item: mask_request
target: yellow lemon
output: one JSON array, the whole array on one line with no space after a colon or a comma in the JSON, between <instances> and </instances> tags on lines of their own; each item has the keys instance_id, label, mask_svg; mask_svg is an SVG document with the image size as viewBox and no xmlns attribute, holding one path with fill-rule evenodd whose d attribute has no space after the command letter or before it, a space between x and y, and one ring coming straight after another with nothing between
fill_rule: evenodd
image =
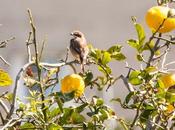
<instances>
[{"instance_id":1,"label":"yellow lemon","mask_svg":"<svg viewBox=\"0 0 175 130\"><path fill-rule=\"evenodd\" d=\"M173 105L169 104L166 109L166 113L170 113L174 111L175 109Z\"/></svg>"},{"instance_id":2,"label":"yellow lemon","mask_svg":"<svg viewBox=\"0 0 175 130\"><path fill-rule=\"evenodd\" d=\"M163 25L162 26L158 31L160 33L164 33L169 32L175 29L175 18L172 17L168 17L169 14L175 12L175 10L173 9L168 8L170 7L158 6L153 6L155 7L150 8L147 12L145 17L147 25L148 25L153 32L157 31L157 30L163 22L165 18L166 19Z\"/></svg>"},{"instance_id":3,"label":"yellow lemon","mask_svg":"<svg viewBox=\"0 0 175 130\"><path fill-rule=\"evenodd\" d=\"M175 85L175 74L165 74L161 76L160 79L163 83L166 89L167 88L168 88L174 85Z\"/></svg>"},{"instance_id":4,"label":"yellow lemon","mask_svg":"<svg viewBox=\"0 0 175 130\"><path fill-rule=\"evenodd\" d=\"M61 81L61 92L64 93L69 93L74 92L75 96L76 97L80 97L84 92L85 84L83 79L80 75L76 74L70 74L72 75L68 75L64 77Z\"/></svg>"}]
</instances>

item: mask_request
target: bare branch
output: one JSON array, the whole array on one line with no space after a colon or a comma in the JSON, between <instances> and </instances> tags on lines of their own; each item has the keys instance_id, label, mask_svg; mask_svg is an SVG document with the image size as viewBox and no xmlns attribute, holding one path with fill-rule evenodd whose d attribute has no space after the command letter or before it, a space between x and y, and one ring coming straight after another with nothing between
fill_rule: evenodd
<instances>
[{"instance_id":1,"label":"bare branch","mask_svg":"<svg viewBox=\"0 0 175 130\"><path fill-rule=\"evenodd\" d=\"M30 63L32 59L30 47L31 42L30 44L30 41L32 32L29 32L29 34L28 38L26 42L27 49L28 59L29 64Z\"/></svg>"},{"instance_id":2,"label":"bare branch","mask_svg":"<svg viewBox=\"0 0 175 130\"><path fill-rule=\"evenodd\" d=\"M9 64L1 55L0 58L0 60L3 62L5 62L3 63L7 65L10 66L10 62Z\"/></svg>"},{"instance_id":3,"label":"bare branch","mask_svg":"<svg viewBox=\"0 0 175 130\"><path fill-rule=\"evenodd\" d=\"M5 129L10 127L17 123L18 122L22 120L18 118L13 118L9 120L6 124L7 125L4 125L1 129L1 130L5 130Z\"/></svg>"},{"instance_id":4,"label":"bare branch","mask_svg":"<svg viewBox=\"0 0 175 130\"><path fill-rule=\"evenodd\" d=\"M0 98L4 97L8 92L8 91L4 92L0 95Z\"/></svg>"},{"instance_id":5,"label":"bare branch","mask_svg":"<svg viewBox=\"0 0 175 130\"><path fill-rule=\"evenodd\" d=\"M9 110L5 103L1 100L0 101L0 105L4 110L6 113L7 114L9 114Z\"/></svg>"},{"instance_id":6,"label":"bare branch","mask_svg":"<svg viewBox=\"0 0 175 130\"><path fill-rule=\"evenodd\" d=\"M9 43L8 42L15 39L15 37L12 37L8 39L0 42L0 48L2 48L7 47L5 46Z\"/></svg>"},{"instance_id":7,"label":"bare branch","mask_svg":"<svg viewBox=\"0 0 175 130\"><path fill-rule=\"evenodd\" d=\"M42 111L44 116L44 120L47 121L47 116L45 106L44 99L45 101L44 90L44 89L41 83L41 70L39 62L38 47L38 45L36 39L36 27L35 27L32 15L30 9L28 9L29 19L30 19L30 23L32 30L33 37L33 41L35 52L35 62L37 69L38 77L38 81L40 82L39 86L41 94L42 104Z\"/></svg>"},{"instance_id":8,"label":"bare branch","mask_svg":"<svg viewBox=\"0 0 175 130\"><path fill-rule=\"evenodd\" d=\"M166 38L154 36L153 38L159 39L170 43L173 44L175 44L175 42L171 40L166 39Z\"/></svg>"},{"instance_id":9,"label":"bare branch","mask_svg":"<svg viewBox=\"0 0 175 130\"><path fill-rule=\"evenodd\" d=\"M127 88L129 92L134 92L135 91L132 85L129 83L127 78L122 75L120 77L123 81L123 82Z\"/></svg>"},{"instance_id":10,"label":"bare branch","mask_svg":"<svg viewBox=\"0 0 175 130\"><path fill-rule=\"evenodd\" d=\"M43 52L45 45L45 44L47 40L46 36L42 43L42 47L40 52L39 61L41 60Z\"/></svg>"},{"instance_id":11,"label":"bare branch","mask_svg":"<svg viewBox=\"0 0 175 130\"><path fill-rule=\"evenodd\" d=\"M16 106L16 98L17 90L19 85L19 81L22 75L22 73L25 69L26 70L27 67L35 63L28 63L24 65L19 71L16 77L14 90L13 91L13 98L10 110L9 114L7 115L7 119L10 119L13 113Z\"/></svg>"}]
</instances>

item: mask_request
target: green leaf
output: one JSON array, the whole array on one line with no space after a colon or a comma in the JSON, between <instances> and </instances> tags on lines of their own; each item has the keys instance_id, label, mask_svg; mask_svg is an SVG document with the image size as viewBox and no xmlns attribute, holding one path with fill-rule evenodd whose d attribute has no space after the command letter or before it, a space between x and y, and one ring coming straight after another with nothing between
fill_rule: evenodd
<instances>
[{"instance_id":1,"label":"green leaf","mask_svg":"<svg viewBox=\"0 0 175 130\"><path fill-rule=\"evenodd\" d=\"M162 80L158 79L157 82L158 89L163 89L164 90L165 89L164 82L163 84Z\"/></svg>"},{"instance_id":2,"label":"green leaf","mask_svg":"<svg viewBox=\"0 0 175 130\"><path fill-rule=\"evenodd\" d=\"M125 55L121 53L114 53L116 54L111 55L111 59L112 58L116 60L121 61L126 59Z\"/></svg>"},{"instance_id":3,"label":"green leaf","mask_svg":"<svg viewBox=\"0 0 175 130\"><path fill-rule=\"evenodd\" d=\"M138 23L134 23L135 25L135 27L137 32L139 43L140 48L143 44L145 39L145 33L143 27L139 24Z\"/></svg>"},{"instance_id":4,"label":"green leaf","mask_svg":"<svg viewBox=\"0 0 175 130\"><path fill-rule=\"evenodd\" d=\"M65 124L69 122L70 120L70 118L72 114L74 111L74 109L70 108L64 108L64 113L62 117L60 117L60 120L62 124Z\"/></svg>"},{"instance_id":5,"label":"green leaf","mask_svg":"<svg viewBox=\"0 0 175 130\"><path fill-rule=\"evenodd\" d=\"M143 50L150 50L151 47L151 49L155 46L155 42L152 40L153 41L148 42L150 43L146 42L143 48Z\"/></svg>"},{"instance_id":6,"label":"green leaf","mask_svg":"<svg viewBox=\"0 0 175 130\"><path fill-rule=\"evenodd\" d=\"M129 82L133 85L140 85L142 82L142 80L140 76L141 72L137 70L136 71L132 71L130 75L129 76Z\"/></svg>"},{"instance_id":7,"label":"green leaf","mask_svg":"<svg viewBox=\"0 0 175 130\"><path fill-rule=\"evenodd\" d=\"M163 91L158 90L158 93L156 93L155 97L159 99L160 99L164 100L166 95L166 93L167 92Z\"/></svg>"},{"instance_id":8,"label":"green leaf","mask_svg":"<svg viewBox=\"0 0 175 130\"><path fill-rule=\"evenodd\" d=\"M101 63L104 65L105 65L111 61L111 54L108 52L106 51L102 53Z\"/></svg>"},{"instance_id":9,"label":"green leaf","mask_svg":"<svg viewBox=\"0 0 175 130\"><path fill-rule=\"evenodd\" d=\"M148 73L149 73L157 71L157 68L154 66L149 66L151 67L148 67L144 70Z\"/></svg>"},{"instance_id":10,"label":"green leaf","mask_svg":"<svg viewBox=\"0 0 175 130\"><path fill-rule=\"evenodd\" d=\"M57 124L53 123L48 126L48 130L63 130L63 128Z\"/></svg>"},{"instance_id":11,"label":"green leaf","mask_svg":"<svg viewBox=\"0 0 175 130\"><path fill-rule=\"evenodd\" d=\"M60 113L60 109L58 108L54 108L54 109L50 111L49 117L50 119L54 118L54 117L59 115Z\"/></svg>"},{"instance_id":12,"label":"green leaf","mask_svg":"<svg viewBox=\"0 0 175 130\"><path fill-rule=\"evenodd\" d=\"M102 106L104 103L104 102L102 98L98 98L96 102L97 107L98 106Z\"/></svg>"},{"instance_id":13,"label":"green leaf","mask_svg":"<svg viewBox=\"0 0 175 130\"><path fill-rule=\"evenodd\" d=\"M95 113L95 112L87 112L87 114L90 118L91 117L96 114Z\"/></svg>"},{"instance_id":14,"label":"green leaf","mask_svg":"<svg viewBox=\"0 0 175 130\"><path fill-rule=\"evenodd\" d=\"M85 80L84 80L86 85L90 85L88 84L92 82L91 81L93 78L93 73L89 71L88 70L85 74L86 78L85 76Z\"/></svg>"},{"instance_id":15,"label":"green leaf","mask_svg":"<svg viewBox=\"0 0 175 130\"><path fill-rule=\"evenodd\" d=\"M56 102L58 105L61 112L63 112L63 102L62 102L60 97L58 96L55 97Z\"/></svg>"},{"instance_id":16,"label":"green leaf","mask_svg":"<svg viewBox=\"0 0 175 130\"><path fill-rule=\"evenodd\" d=\"M105 73L111 74L112 71L110 67L106 65L106 66L101 67L103 66L98 66L98 70L102 72L102 74L103 72L105 76L107 74Z\"/></svg>"},{"instance_id":17,"label":"green leaf","mask_svg":"<svg viewBox=\"0 0 175 130\"><path fill-rule=\"evenodd\" d=\"M0 87L4 87L12 85L13 82L11 78L8 73L1 69L0 70Z\"/></svg>"},{"instance_id":18,"label":"green leaf","mask_svg":"<svg viewBox=\"0 0 175 130\"><path fill-rule=\"evenodd\" d=\"M146 104L145 102L144 107L144 109L147 110L155 110L155 107L151 104Z\"/></svg>"},{"instance_id":19,"label":"green leaf","mask_svg":"<svg viewBox=\"0 0 175 130\"><path fill-rule=\"evenodd\" d=\"M137 40L131 39L126 42L132 47L136 49L138 49L139 43Z\"/></svg>"},{"instance_id":20,"label":"green leaf","mask_svg":"<svg viewBox=\"0 0 175 130\"><path fill-rule=\"evenodd\" d=\"M120 52L122 47L121 45L115 45L111 47L107 50L110 54L112 54L118 52Z\"/></svg>"},{"instance_id":21,"label":"green leaf","mask_svg":"<svg viewBox=\"0 0 175 130\"><path fill-rule=\"evenodd\" d=\"M127 105L131 99L136 93L134 92L130 92L126 97L124 101Z\"/></svg>"},{"instance_id":22,"label":"green leaf","mask_svg":"<svg viewBox=\"0 0 175 130\"><path fill-rule=\"evenodd\" d=\"M149 118L150 115L152 114L153 110L145 110L141 113L140 118L141 123L142 122L146 122Z\"/></svg>"},{"instance_id":23,"label":"green leaf","mask_svg":"<svg viewBox=\"0 0 175 130\"><path fill-rule=\"evenodd\" d=\"M103 121L109 118L110 117L108 111L104 110L105 109L100 109L99 112L101 113L99 117L101 121L102 120Z\"/></svg>"},{"instance_id":24,"label":"green leaf","mask_svg":"<svg viewBox=\"0 0 175 130\"><path fill-rule=\"evenodd\" d=\"M122 104L122 102L120 98L113 98L109 101L114 102L120 102L118 103Z\"/></svg>"},{"instance_id":25,"label":"green leaf","mask_svg":"<svg viewBox=\"0 0 175 130\"><path fill-rule=\"evenodd\" d=\"M139 76L141 73L140 71L136 70L134 71L132 71L129 76L129 79L135 78Z\"/></svg>"},{"instance_id":26,"label":"green leaf","mask_svg":"<svg viewBox=\"0 0 175 130\"><path fill-rule=\"evenodd\" d=\"M20 125L20 129L30 130L35 128L35 126L31 123L24 123L21 127Z\"/></svg>"},{"instance_id":27,"label":"green leaf","mask_svg":"<svg viewBox=\"0 0 175 130\"><path fill-rule=\"evenodd\" d=\"M85 103L81 105L76 108L75 109L76 112L79 113L83 111L84 111L84 109L90 104L87 103Z\"/></svg>"},{"instance_id":28,"label":"green leaf","mask_svg":"<svg viewBox=\"0 0 175 130\"><path fill-rule=\"evenodd\" d=\"M62 92L56 92L56 94L63 102L67 102L72 100L74 97L74 92L68 93L63 94Z\"/></svg>"},{"instance_id":29,"label":"green leaf","mask_svg":"<svg viewBox=\"0 0 175 130\"><path fill-rule=\"evenodd\" d=\"M133 85L140 85L142 82L142 80L138 78L133 78L128 81Z\"/></svg>"},{"instance_id":30,"label":"green leaf","mask_svg":"<svg viewBox=\"0 0 175 130\"><path fill-rule=\"evenodd\" d=\"M170 92L166 92L165 99L168 101L166 102L173 103L175 102L175 93Z\"/></svg>"},{"instance_id":31,"label":"green leaf","mask_svg":"<svg viewBox=\"0 0 175 130\"><path fill-rule=\"evenodd\" d=\"M83 123L85 121L85 117L78 113L74 112L75 113L72 113L71 117L72 123L76 124L81 123Z\"/></svg>"},{"instance_id":32,"label":"green leaf","mask_svg":"<svg viewBox=\"0 0 175 130\"><path fill-rule=\"evenodd\" d=\"M6 99L10 102L14 101L13 100L13 98L14 94L12 93L8 93L3 97Z\"/></svg>"},{"instance_id":33,"label":"green leaf","mask_svg":"<svg viewBox=\"0 0 175 130\"><path fill-rule=\"evenodd\" d=\"M136 56L138 61L143 61L143 55L141 54L137 54L137 56Z\"/></svg>"}]
</instances>

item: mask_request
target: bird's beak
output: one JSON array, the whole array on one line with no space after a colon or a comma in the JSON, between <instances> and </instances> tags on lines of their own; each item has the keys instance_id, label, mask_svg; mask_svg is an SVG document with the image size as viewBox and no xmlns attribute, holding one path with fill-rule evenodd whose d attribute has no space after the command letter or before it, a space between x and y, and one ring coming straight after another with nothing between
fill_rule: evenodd
<instances>
[{"instance_id":1,"label":"bird's beak","mask_svg":"<svg viewBox=\"0 0 175 130\"><path fill-rule=\"evenodd\" d=\"M73 33L70 33L71 36L74 36Z\"/></svg>"}]
</instances>

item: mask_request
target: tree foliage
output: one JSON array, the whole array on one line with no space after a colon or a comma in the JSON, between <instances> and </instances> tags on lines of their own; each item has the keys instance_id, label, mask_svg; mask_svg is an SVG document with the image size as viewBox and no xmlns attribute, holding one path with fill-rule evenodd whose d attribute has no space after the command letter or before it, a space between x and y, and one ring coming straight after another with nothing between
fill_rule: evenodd
<instances>
[{"instance_id":1,"label":"tree foliage","mask_svg":"<svg viewBox=\"0 0 175 130\"><path fill-rule=\"evenodd\" d=\"M127 41L128 45L135 50L137 61L142 65L138 70L126 64L125 69L129 70L126 76L122 74L117 77L114 76L112 69L109 64L112 62L124 62L128 59L122 52L122 45L116 44L104 50L98 49L91 45L89 45L90 52L87 61L87 65L91 68L83 72L78 72L74 66L78 61L68 61L68 52L66 55L66 59L56 63L46 63L41 61L42 49L38 48L38 43L36 35L36 28L30 9L28 11L31 29L26 44L27 47L28 61L19 71L14 82L14 89L13 93L5 92L0 95L0 107L1 105L0 117L2 124L2 130L8 129L11 130L29 130L33 129L40 130L103 130L107 129L105 123L107 120L114 120L119 123L121 127L118 129L132 130L137 128L151 130L172 130L175 126L175 108L174 104L175 100L175 79L171 78L173 70L168 66L174 64L174 61L167 63L166 59L171 47L175 44L175 39L172 35L170 36L159 33L159 29L163 26L164 20L160 25L160 27L149 36L147 36L142 25L138 23L135 17L132 17L132 21L136 31L137 39L132 38ZM82 96L75 96L75 90L68 93L63 93L60 91L53 91L56 86L60 84L59 70L64 66L70 66L74 72L76 74L82 77L82 79L85 84L85 89L89 88L93 91L96 87L99 91L103 90L107 90L111 87L115 87L118 80L122 80L124 85L128 89L128 93L123 100L119 97L114 97L110 100L120 105L123 109L136 111L132 120L126 120L118 116L118 114L113 109L106 105L104 99L95 95L87 98L84 93ZM28 102L24 103L22 99L19 99L16 93L19 88L19 81L23 79L24 86L28 88L29 95L26 98ZM12 80L8 74L4 70L0 70L0 86L8 86L12 84ZM163 1L158 0L159 5L170 3L174 1ZM93 72L91 66L96 67L100 73L98 75ZM6 42L1 42L0 48L4 47L10 41L6 39ZM162 76L169 74L168 80L162 80ZM1 58L4 63L9 64L2 58ZM30 48L35 48L32 52ZM3 102L8 102L8 106ZM166 85L166 82L172 85Z\"/></svg>"}]
</instances>

